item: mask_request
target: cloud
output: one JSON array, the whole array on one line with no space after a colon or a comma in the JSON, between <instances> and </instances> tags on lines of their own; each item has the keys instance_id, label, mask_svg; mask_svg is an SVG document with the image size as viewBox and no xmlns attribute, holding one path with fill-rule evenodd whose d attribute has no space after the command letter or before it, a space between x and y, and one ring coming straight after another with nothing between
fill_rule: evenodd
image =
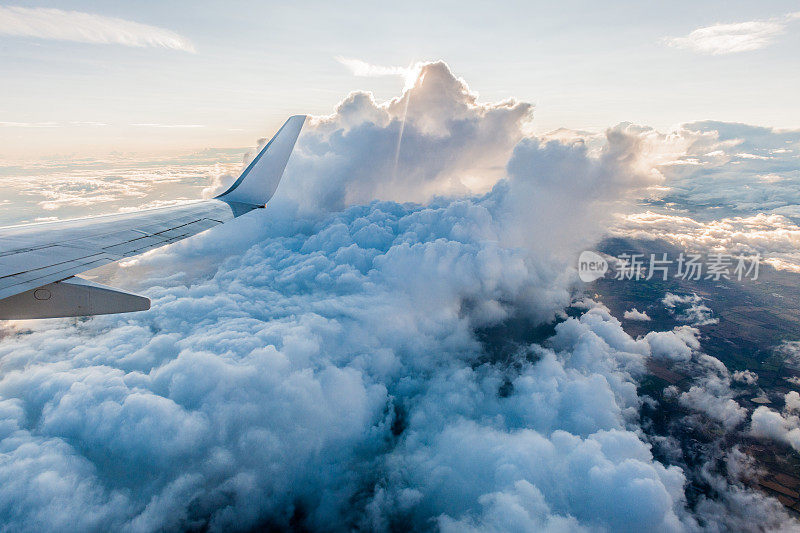
<instances>
[{"instance_id":1,"label":"cloud","mask_svg":"<svg viewBox=\"0 0 800 533\"><path fill-rule=\"evenodd\" d=\"M663 215L679 215L697 220L717 220L728 217L778 214L787 217L797 217L800 213L800 176L796 162L800 148L800 129L781 129L717 121L701 121L682 125L668 132L661 132L647 127L622 123L617 128L626 127L630 135L635 136L636 170L652 178L651 187L643 192L642 205ZM557 140L563 143L585 143L590 154L595 154L607 144L606 134L562 130L541 136L539 140Z\"/></svg>"},{"instance_id":2,"label":"cloud","mask_svg":"<svg viewBox=\"0 0 800 533\"><path fill-rule=\"evenodd\" d=\"M612 148L611 131L624 131L629 146L624 167L627 184L605 179L602 191L619 190L624 201L606 205L589 215L597 217L598 227L614 235L640 239L665 239L688 250L750 256L760 254L772 266L783 269L800 269L797 238L797 220L800 213L800 174L797 170L796 162L800 141L800 131L773 129L742 124L707 121L683 125L667 133L631 124L621 124L602 134L595 134L562 130L523 142L541 144L557 141L556 145L583 144L589 162ZM629 199L632 195L639 195L638 207ZM612 212L617 218L614 222L607 218ZM566 168L561 174L571 174Z\"/></svg>"},{"instance_id":3,"label":"cloud","mask_svg":"<svg viewBox=\"0 0 800 533\"><path fill-rule=\"evenodd\" d=\"M666 39L667 45L677 48L690 49L700 53L715 55L719 55L749 51L760 49L769 45L780 35L785 33L788 24L797 18L797 13L793 13L784 17L766 20L759 20L737 23L713 25L696 29L684 37L675 37Z\"/></svg>"},{"instance_id":4,"label":"cloud","mask_svg":"<svg viewBox=\"0 0 800 533\"><path fill-rule=\"evenodd\" d=\"M573 517L554 515L541 492L533 484L521 479L506 491L487 494L481 497L479 501L482 507L481 518L467 517L457 521L445 514L438 519L438 525L443 533L501 531L589 531Z\"/></svg>"},{"instance_id":5,"label":"cloud","mask_svg":"<svg viewBox=\"0 0 800 533\"><path fill-rule=\"evenodd\" d=\"M53 128L61 126L56 122L18 122L0 121L0 126L5 127L32 128Z\"/></svg>"},{"instance_id":6,"label":"cloud","mask_svg":"<svg viewBox=\"0 0 800 533\"><path fill-rule=\"evenodd\" d=\"M687 349L673 348L669 351L667 356L661 355L662 359L677 363L675 368L692 377L688 390L681 391L675 384L664 389L665 398L676 400L683 408L700 413L720 424L728 432L733 432L746 420L748 411L737 402L734 398L738 393L731 388L732 376L724 364L718 359L700 351L699 332L696 328L685 326L673 330L674 338L670 340L663 332L651 332L645 337L654 349L654 357L666 346L674 345L678 341L683 341ZM691 420L684 421L691 425Z\"/></svg>"},{"instance_id":7,"label":"cloud","mask_svg":"<svg viewBox=\"0 0 800 533\"><path fill-rule=\"evenodd\" d=\"M413 69L405 67L376 65L357 59L340 56L336 56L335 60L345 66L354 76L365 77L397 76L406 78Z\"/></svg>"},{"instance_id":8,"label":"cloud","mask_svg":"<svg viewBox=\"0 0 800 533\"><path fill-rule=\"evenodd\" d=\"M165 128L201 128L205 127L204 125L190 124L170 124L148 123L134 123L130 126L142 127Z\"/></svg>"},{"instance_id":9,"label":"cloud","mask_svg":"<svg viewBox=\"0 0 800 533\"><path fill-rule=\"evenodd\" d=\"M663 201L679 209L716 219L722 216L748 216L760 213L792 215L800 212L800 174L797 170L796 161L800 144L800 130L782 130L736 123L705 121L685 125L671 134L682 139L687 145L686 154L676 158L672 165L660 167L670 189L663 197ZM744 181L748 187L741 187Z\"/></svg>"},{"instance_id":10,"label":"cloud","mask_svg":"<svg viewBox=\"0 0 800 533\"><path fill-rule=\"evenodd\" d=\"M730 397L730 380L716 377L710 377L700 381L697 385L693 385L689 390L680 394L679 399L680 403L687 407L704 413L711 418L721 423L729 431L734 429L745 421L747 416L747 410Z\"/></svg>"},{"instance_id":11,"label":"cloud","mask_svg":"<svg viewBox=\"0 0 800 533\"><path fill-rule=\"evenodd\" d=\"M517 144L507 165L508 179L498 183L494 190L504 191L502 198L509 218L505 238L509 243L548 253L563 261L569 253L569 261L573 262L580 251L589 248L606 233L613 221L614 213L626 210L629 204L649 187L658 183L664 178L653 165L653 160L658 158L648 148L653 140L653 130L626 123L622 123L598 135L594 147L586 139L560 140L532 137L526 137Z\"/></svg>"},{"instance_id":12,"label":"cloud","mask_svg":"<svg viewBox=\"0 0 800 533\"><path fill-rule=\"evenodd\" d=\"M652 129L623 122L599 135L590 142L582 138L562 139L526 136L525 129L532 117L533 106L519 101L481 102L465 81L455 76L443 61L418 65L418 75L400 97L377 103L370 93L354 92L341 102L332 116L314 118L306 127L286 171L281 190L304 210L336 210L377 199L398 201L427 202L438 196L461 197L487 193L503 206L497 206L506 220L502 237L508 244L548 251L553 258L565 263L568 255L595 241L608 225L615 210L664 178L655 166L660 162L673 159L678 148L667 148L671 140ZM220 181L210 194L223 188L230 178Z\"/></svg>"},{"instance_id":13,"label":"cloud","mask_svg":"<svg viewBox=\"0 0 800 533\"><path fill-rule=\"evenodd\" d=\"M680 362L690 361L695 353L700 350L700 343L698 339L699 332L696 328L685 325L675 327L672 331L651 331L644 337L651 349L651 354L654 358Z\"/></svg>"},{"instance_id":14,"label":"cloud","mask_svg":"<svg viewBox=\"0 0 800 533\"><path fill-rule=\"evenodd\" d=\"M719 323L719 318L713 318L713 313L712 309L701 303L704 299L695 293L683 296L667 292L662 301L668 311L680 321L687 322L694 326L711 325Z\"/></svg>"},{"instance_id":15,"label":"cloud","mask_svg":"<svg viewBox=\"0 0 800 533\"><path fill-rule=\"evenodd\" d=\"M732 386L733 380L754 387L756 375L748 371L730 373L721 361L702 352L699 333L696 328L682 326L673 330L674 336L668 337L666 332L650 332L645 336L658 363L679 373L678 385L671 385L645 402L641 410L643 426L657 456L670 457L672 464L681 465L692 486L709 488L715 493L714 497L701 495L694 508L694 516L706 524L714 524L714 529L755 531L759 529L790 530L797 527L776 500L747 488L764 475L753 458L742 451L738 445L730 446L729 439L752 435L750 427L745 424L749 411L737 402L736 397L750 392L740 385ZM767 525L759 523L739 509L747 509L768 521L772 516L776 521ZM671 413L666 427L660 426L657 421L666 409ZM678 340L684 341L688 350L682 350L676 345Z\"/></svg>"},{"instance_id":16,"label":"cloud","mask_svg":"<svg viewBox=\"0 0 800 533\"><path fill-rule=\"evenodd\" d=\"M663 239L689 251L709 253L724 253L731 256L730 275L735 278L734 271L741 258L744 262L743 278L757 256L764 262L780 270L800 271L800 227L789 218L778 214L759 214L747 217L728 217L702 222L686 216L665 214L649 211L631 214L621 218L611 232L616 235L640 239Z\"/></svg>"},{"instance_id":17,"label":"cloud","mask_svg":"<svg viewBox=\"0 0 800 533\"><path fill-rule=\"evenodd\" d=\"M332 210L377 199L424 202L438 195L465 195L477 192L487 192L504 174L504 167L515 145L523 136L522 126L531 118L532 105L512 100L494 103L480 103L463 80L456 78L443 62L422 65L413 85L399 97L383 103L376 102L370 93L354 92L341 102L332 116L315 118L306 126L283 180L293 188L289 191L301 206L311 209L321 207Z\"/></svg>"},{"instance_id":18,"label":"cloud","mask_svg":"<svg viewBox=\"0 0 800 533\"><path fill-rule=\"evenodd\" d=\"M752 460L736 446L723 458L715 457L713 459L722 463L730 476L726 477L704 468L700 474L705 483L713 490L721 490L719 498L700 497L696 508L698 515L703 516L710 528L722 530L758 531L762 530L779 531L791 531L797 527L792 518L788 517L785 507L775 499L751 490L742 482L731 483L731 478L750 481L757 478L758 470L752 464ZM763 522L757 523L742 513L763 517Z\"/></svg>"},{"instance_id":19,"label":"cloud","mask_svg":"<svg viewBox=\"0 0 800 533\"><path fill-rule=\"evenodd\" d=\"M226 150L213 150L206 153L197 153L181 157L166 157L148 158L139 154L135 157L114 155L103 159L51 160L46 162L26 161L0 166L0 185L7 197L13 199L14 210L5 210L0 216L0 225L16 224L42 216L42 210L53 211L62 219L116 212L122 210L139 209L144 205L157 205L169 198L173 200L196 199L214 177L237 168L242 155Z\"/></svg>"},{"instance_id":20,"label":"cloud","mask_svg":"<svg viewBox=\"0 0 800 533\"><path fill-rule=\"evenodd\" d=\"M796 451L800 451L800 416L800 395L795 391L791 391L785 395L785 406L782 414L765 406L760 406L756 408L751 417L751 434L755 436L770 439L789 445Z\"/></svg>"},{"instance_id":21,"label":"cloud","mask_svg":"<svg viewBox=\"0 0 800 533\"><path fill-rule=\"evenodd\" d=\"M651 319L646 312L637 310L635 307L631 309L624 312L623 317L628 320L639 321L650 321Z\"/></svg>"},{"instance_id":22,"label":"cloud","mask_svg":"<svg viewBox=\"0 0 800 533\"><path fill-rule=\"evenodd\" d=\"M736 123L704 121L684 125L657 139L653 150L668 155L656 163L656 167L663 176L660 187L651 189L638 211L632 210L622 216L610 229L614 235L638 239L664 239L685 249L700 252L751 256L759 254L775 268L799 271L800 266L798 217L800 213L800 175L796 163L800 147L800 131L769 128Z\"/></svg>"},{"instance_id":23,"label":"cloud","mask_svg":"<svg viewBox=\"0 0 800 533\"><path fill-rule=\"evenodd\" d=\"M745 370L741 371L734 371L732 375L732 380L748 385L755 385L758 380L758 376L756 373L749 370Z\"/></svg>"},{"instance_id":24,"label":"cloud","mask_svg":"<svg viewBox=\"0 0 800 533\"><path fill-rule=\"evenodd\" d=\"M48 8L30 8L15 6L0 6L0 35L4 35L103 44L118 44L135 47L160 47L195 53L194 45L186 38L170 30L126 20L97 14Z\"/></svg>"},{"instance_id":25,"label":"cloud","mask_svg":"<svg viewBox=\"0 0 800 533\"><path fill-rule=\"evenodd\" d=\"M442 63L431 63L400 97L379 104L367 93L352 93L332 115L311 120L270 206L173 246L143 255L112 273L110 282L148 293L154 304L149 313L67 320L10 323L0 331L0 448L0 516L10 529L153 530L455 530L558 529L599 531L696 530L716 522L738 531L749 520L775 527L796 525L772 501L714 472L696 472L657 450L642 412L655 401L638 393L650 360L702 368L691 381L703 391L675 391L693 416L703 413L727 427L738 428L740 414L723 363L702 353L698 329L688 325L632 338L606 308L588 300L568 310L578 293L571 255L583 241L602 235L610 214L665 178L652 162L672 160L676 144L650 129L624 123L588 140L525 136L521 126L530 119L531 105L515 101L484 103ZM686 486L705 475L715 483L710 497L689 500ZM132 195L169 176L136 172ZM188 172L176 181L210 182ZM529 335L547 325L540 339Z\"/></svg>"},{"instance_id":26,"label":"cloud","mask_svg":"<svg viewBox=\"0 0 800 533\"><path fill-rule=\"evenodd\" d=\"M642 376L647 343L629 338L606 311L595 309L559 325L550 350L535 346L511 375L503 365L477 364L484 352L472 331L535 306L549 312L567 303L569 295L555 288L551 273L523 251L501 248L480 227L491 220L491 203L457 199L426 207L379 202L338 213L300 216L289 204L278 205L142 260L140 267L166 273L150 279L155 313L126 317L99 317L74 326L70 321L29 324L30 333L0 341L4 367L2 379L4 445L10 456L1 469L0 511L8 524L61 526L80 510L77 528L183 529L204 524L213 529L244 529L266 523L285 527L297 514L306 526L406 524L422 528L432 520L491 522L502 517L481 503L517 495L531 506L529 483L538 488L553 514L532 506L529 511L546 522L585 523L592 527L635 529L643 524L675 528L684 518L683 475L654 461L648 447L628 426L636 421L636 376ZM182 285L173 266L194 271L197 258L226 257L210 277L195 279L191 287ZM25 488L48 474L62 481L29 493ZM565 485L565 472L579 476ZM508 393L497 392L510 379Z\"/></svg>"}]
</instances>

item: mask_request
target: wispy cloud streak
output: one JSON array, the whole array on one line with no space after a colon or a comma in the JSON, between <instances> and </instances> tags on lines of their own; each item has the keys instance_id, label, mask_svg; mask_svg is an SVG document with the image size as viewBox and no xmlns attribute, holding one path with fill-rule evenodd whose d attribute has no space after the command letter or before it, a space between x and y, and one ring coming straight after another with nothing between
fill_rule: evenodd
<instances>
[{"instance_id":1,"label":"wispy cloud streak","mask_svg":"<svg viewBox=\"0 0 800 533\"><path fill-rule=\"evenodd\" d=\"M4 35L103 44L118 44L134 47L161 47L195 53L194 46L189 39L167 29L117 18L90 13L46 8L29 8L14 6L0 6L0 35Z\"/></svg>"},{"instance_id":2,"label":"wispy cloud streak","mask_svg":"<svg viewBox=\"0 0 800 533\"><path fill-rule=\"evenodd\" d=\"M411 69L405 67L395 66L374 65L358 59L339 56L335 56L336 60L350 70L353 75L361 77L375 77L390 76L407 77Z\"/></svg>"},{"instance_id":3,"label":"wispy cloud streak","mask_svg":"<svg viewBox=\"0 0 800 533\"><path fill-rule=\"evenodd\" d=\"M141 127L166 128L202 128L206 126L197 124L170 124L148 123L135 123L130 126Z\"/></svg>"},{"instance_id":4,"label":"wispy cloud streak","mask_svg":"<svg viewBox=\"0 0 800 533\"><path fill-rule=\"evenodd\" d=\"M765 20L757 20L738 23L719 24L698 28L684 37L667 38L665 41L668 46L693 50L700 53L715 55L719 55L749 51L760 49L770 45L777 37L785 32L789 23L800 18L800 12L789 14L783 17Z\"/></svg>"},{"instance_id":5,"label":"wispy cloud streak","mask_svg":"<svg viewBox=\"0 0 800 533\"><path fill-rule=\"evenodd\" d=\"M48 128L59 127L59 123L53 122L24 122L4 121L0 121L0 127L8 127L31 128Z\"/></svg>"}]
</instances>

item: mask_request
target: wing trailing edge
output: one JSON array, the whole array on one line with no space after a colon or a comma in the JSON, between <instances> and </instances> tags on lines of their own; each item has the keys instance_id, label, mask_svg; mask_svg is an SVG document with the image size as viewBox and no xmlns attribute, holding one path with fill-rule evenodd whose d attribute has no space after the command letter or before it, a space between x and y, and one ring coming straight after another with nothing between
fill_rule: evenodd
<instances>
[{"instance_id":1,"label":"wing trailing edge","mask_svg":"<svg viewBox=\"0 0 800 533\"><path fill-rule=\"evenodd\" d=\"M227 191L214 199L190 202L183 205L72 220L0 228L0 320L67 317L142 311L150 308L149 298L91 282L74 275L97 267L187 238L265 205L275 193L305 120L305 115L291 116Z\"/></svg>"}]
</instances>

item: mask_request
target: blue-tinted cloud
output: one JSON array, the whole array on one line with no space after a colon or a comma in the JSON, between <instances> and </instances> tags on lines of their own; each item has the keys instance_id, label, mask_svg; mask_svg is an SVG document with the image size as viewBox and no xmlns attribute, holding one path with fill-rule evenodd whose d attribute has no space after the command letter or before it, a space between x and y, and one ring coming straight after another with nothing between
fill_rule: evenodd
<instances>
[{"instance_id":1,"label":"blue-tinted cloud","mask_svg":"<svg viewBox=\"0 0 800 533\"><path fill-rule=\"evenodd\" d=\"M455 520L482 520L484 495L518 491L521 482L534 484L552 508L553 518L618 528L636 528L629 513L639 508L651 523L677 527L683 519L682 472L658 464L631 427L637 416L636 377L642 374L649 344L629 338L605 311L595 310L559 326L551 351L536 347L514 372L492 363L480 364L484 352L473 331L524 312L542 320L566 304L569 297L555 275L521 250L506 249L487 239L484 226L494 219L488 200L447 202L423 208L386 203L355 207L338 214L303 219L290 210L262 212L203 236L151 260L190 269L194 255L219 255L219 238L235 248L246 241L226 238L241 233L259 242L226 259L213 276L188 286L166 279L150 291L155 311L131 317L97 318L78 325L35 323L29 335L15 335L2 342L3 447L10 459L2 470L2 511L7 523L30 527L34 516L49 528L68 523L78 513L81 528L173 529L207 522L214 528L247 528L266 521L286 525L301 508L309 526L406 523L422 527L443 514ZM610 483L620 489L612 502L602 503ZM564 483L566 472L581 473L574 483ZM511 394L498 392L509 379Z\"/></svg>"},{"instance_id":2,"label":"blue-tinted cloud","mask_svg":"<svg viewBox=\"0 0 800 533\"><path fill-rule=\"evenodd\" d=\"M153 310L135 315L10 324L0 332L0 499L0 515L11 530L246 530L257 527L351 530L505 529L694 531L704 523L735 530L753 518L766 527L786 526L792 520L771 501L726 478L714 478L716 497L689 507L684 490L688 472L656 457L639 416L646 401L637 391L649 357L702 367L696 379L717 379L709 395L689 394L686 407L725 422L734 401L723 364L701 353L697 330L687 326L632 339L605 307L590 302L566 312L575 295L572 259L586 239L601 235L614 207L664 178L650 166L652 130L625 124L607 131L596 146L586 139L564 142L524 137L520 127L531 107L520 103L483 104L441 63L422 68L420 78L403 97L381 105L360 92L345 100L334 115L311 124L271 205L197 237L134 260L116 273L116 281L153 297ZM557 318L559 323L541 339L494 338L485 332L512 323L527 331ZM481 177L474 191L465 176Z\"/></svg>"}]
</instances>

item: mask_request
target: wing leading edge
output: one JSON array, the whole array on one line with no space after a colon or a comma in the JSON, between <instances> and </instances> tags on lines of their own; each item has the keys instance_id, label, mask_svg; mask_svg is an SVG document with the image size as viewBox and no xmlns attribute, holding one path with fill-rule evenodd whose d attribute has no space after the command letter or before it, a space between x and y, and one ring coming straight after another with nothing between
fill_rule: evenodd
<instances>
[{"instance_id":1,"label":"wing leading edge","mask_svg":"<svg viewBox=\"0 0 800 533\"><path fill-rule=\"evenodd\" d=\"M0 228L0 319L63 317L136 311L144 309L145 298L119 290L88 283L74 276L82 272L187 238L265 205L274 194L306 117L292 116L226 192L214 199L191 202L176 206L73 220ZM70 282L68 288L57 285L66 281Z\"/></svg>"}]
</instances>

